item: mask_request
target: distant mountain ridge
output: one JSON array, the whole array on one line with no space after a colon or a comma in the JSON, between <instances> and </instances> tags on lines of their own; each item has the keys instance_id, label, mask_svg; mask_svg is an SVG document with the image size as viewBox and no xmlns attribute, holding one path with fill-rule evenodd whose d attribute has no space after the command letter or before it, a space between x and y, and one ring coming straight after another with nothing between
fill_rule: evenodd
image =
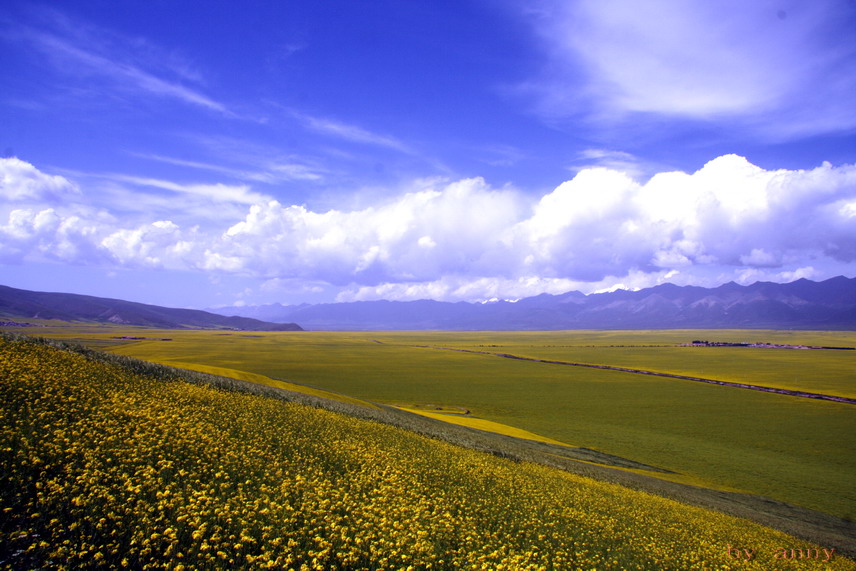
<instances>
[{"instance_id":1,"label":"distant mountain ridge","mask_svg":"<svg viewBox=\"0 0 856 571\"><path fill-rule=\"evenodd\" d=\"M231 329L264 331L303 330L295 323L272 323L242 316L227 316L200 310L170 308L121 300L76 294L32 291L0 286L0 316L7 318L28 319L53 319L102 323L113 323L175 329L197 328L206 329Z\"/></svg>"},{"instance_id":2,"label":"distant mountain ridge","mask_svg":"<svg viewBox=\"0 0 856 571\"><path fill-rule=\"evenodd\" d=\"M513 302L503 301L484 303L421 301L371 301L289 306L277 304L261 306L233 307L211 310L271 321L294 321L309 329L354 330L426 330L524 330L710 328L778 328L856 330L856 279L840 276L820 282L801 279L788 283L759 282L744 286L732 282L713 288L665 284L636 291L617 290L613 292L587 295L574 291L557 295L543 294Z\"/></svg>"}]
</instances>

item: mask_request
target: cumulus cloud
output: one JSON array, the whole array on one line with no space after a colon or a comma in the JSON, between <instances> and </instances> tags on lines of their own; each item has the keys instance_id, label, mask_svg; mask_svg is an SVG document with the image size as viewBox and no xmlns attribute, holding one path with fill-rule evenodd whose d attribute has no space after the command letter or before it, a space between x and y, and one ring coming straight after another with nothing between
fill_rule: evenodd
<instances>
[{"instance_id":1,"label":"cumulus cloud","mask_svg":"<svg viewBox=\"0 0 856 571\"><path fill-rule=\"evenodd\" d=\"M480 178L452 181L422 181L405 193L363 209L317 211L255 195L250 188L224 191L214 198L245 209L241 218L201 226L166 217L132 222L85 204L86 193L75 194L79 203L26 205L0 211L0 255L5 261L49 258L75 263L95 263L190 270L262 277L270 286L311 284L311 288L336 286L342 299L415 298L458 299L512 298L577 289L589 292L619 287L646 287L666 280L683 284L713 285L730 280L772 279L780 282L794 276L828 277L837 273L853 273L856 254L856 166L824 164L812 170L765 170L736 155L726 155L713 160L694 173L663 172L643 183L622 172L602 167L585 169L535 201L514 190L493 188ZM24 176L8 176L7 196L47 197L53 188L73 188L73 184L13 159L0 160L0 173L28 173Z\"/></svg>"},{"instance_id":2,"label":"cumulus cloud","mask_svg":"<svg viewBox=\"0 0 856 571\"><path fill-rule=\"evenodd\" d=\"M407 193L388 203L362 210L317 212L273 202L253 206L245 219L229 228L214 249L226 261L224 266L265 275L286 275L318 279L337 284L358 284L343 295L356 299L391 296L457 298L474 297L515 296L518 291L532 292L583 284L606 287L635 275L633 283L644 283L639 275L649 276L649 283L674 270L686 277L719 269L784 268L809 260L832 260L848 264L856 254L856 222L847 207L856 198L856 167L826 165L810 171L767 171L731 154L712 161L695 173L659 173L643 185L622 172L601 168L585 169L530 206L515 192L493 190L480 178Z\"/></svg>"},{"instance_id":3,"label":"cumulus cloud","mask_svg":"<svg viewBox=\"0 0 856 571\"><path fill-rule=\"evenodd\" d=\"M390 202L361 210L345 212L334 210L322 213L313 212L301 206L285 206L275 201L253 206L245 219L228 229L219 245L230 256L246 260L245 268L264 275L277 267L304 277L314 276L340 285L357 279L371 284L387 279L411 281L428 279L446 272L496 271L502 265L496 257L503 248L502 239L519 216L519 197L508 191L491 190L482 179L468 179L449 184L442 189L426 188L407 193Z\"/></svg>"},{"instance_id":4,"label":"cumulus cloud","mask_svg":"<svg viewBox=\"0 0 856 571\"><path fill-rule=\"evenodd\" d=\"M52 208L46 208L41 210L25 209L15 209L10 211L4 224L0 222L0 261L5 263L22 261L28 259L50 259L74 263L89 262L102 258L95 243L99 230L99 224L72 214L61 214Z\"/></svg>"},{"instance_id":5,"label":"cumulus cloud","mask_svg":"<svg viewBox=\"0 0 856 571\"><path fill-rule=\"evenodd\" d=\"M177 261L179 266L181 261L193 253L194 244L184 239L180 227L168 220L162 220L130 229L119 229L107 235L100 241L99 246L111 255L113 259L122 264L133 263L137 265L152 267L169 267Z\"/></svg>"},{"instance_id":6,"label":"cumulus cloud","mask_svg":"<svg viewBox=\"0 0 856 571\"><path fill-rule=\"evenodd\" d=\"M41 201L62 200L79 195L79 188L73 183L60 175L49 175L41 172L32 165L16 157L2 159L2 170L0 170L0 197L5 201L15 202L37 200Z\"/></svg>"}]
</instances>

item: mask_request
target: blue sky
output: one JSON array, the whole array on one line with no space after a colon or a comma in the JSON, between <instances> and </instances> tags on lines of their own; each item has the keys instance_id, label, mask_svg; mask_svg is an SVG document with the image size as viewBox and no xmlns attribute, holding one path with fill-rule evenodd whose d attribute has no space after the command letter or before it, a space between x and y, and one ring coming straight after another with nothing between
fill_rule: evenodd
<instances>
[{"instance_id":1,"label":"blue sky","mask_svg":"<svg viewBox=\"0 0 856 571\"><path fill-rule=\"evenodd\" d=\"M45 2L6 0L0 26L0 284L31 289L76 292L184 307L386 299L482 300L552 293L646 287L665 282L711 286L733 280L743 283L856 275L856 4L849 1L520 1L225 2L105 1Z\"/></svg>"}]
</instances>

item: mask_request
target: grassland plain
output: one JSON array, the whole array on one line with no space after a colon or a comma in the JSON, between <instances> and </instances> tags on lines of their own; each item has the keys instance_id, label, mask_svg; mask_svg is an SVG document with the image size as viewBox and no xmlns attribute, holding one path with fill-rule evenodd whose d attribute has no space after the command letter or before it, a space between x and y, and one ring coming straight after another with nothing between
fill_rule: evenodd
<instances>
[{"instance_id":1,"label":"grassland plain","mask_svg":"<svg viewBox=\"0 0 856 571\"><path fill-rule=\"evenodd\" d=\"M524 336L497 333L489 347L467 343L465 339L455 339L452 347L496 352L500 351L531 358L601 364L692 376L711 377L719 380L856 398L856 351L840 350L816 350L748 347L691 347L682 345L698 338L711 341L743 342L756 343L765 342L782 345L794 345L856 347L856 334L849 332L810 332L751 330L728 330L706 331L679 330L675 331L623 332L591 332L582 340L573 333L560 338L539 337L534 344Z\"/></svg>"},{"instance_id":2,"label":"grassland plain","mask_svg":"<svg viewBox=\"0 0 856 571\"><path fill-rule=\"evenodd\" d=\"M626 356L636 350L655 360L658 370L726 377L729 370L743 370L763 380L772 385L786 373L792 380L791 388L817 390L817 378L841 395L853 390L856 352L744 348L682 347L677 345L696 339L843 346L856 344L856 334L847 332L707 331L455 333L447 332L383 333L274 333L126 330L113 327L39 328L50 335L93 340L86 343L112 347L115 352L166 363L196 363L201 366L229 368L307 384L366 400L388 403L431 403L467 407L477 416L560 441L591 448L674 471L673 480L722 489L747 491L852 519L856 510L856 492L851 474L856 473L855 407L617 372L563 367L432 349L427 347L452 347L645 368ZM113 338L125 335L155 338L130 342ZM785 371L778 369L776 358L791 359Z\"/></svg>"},{"instance_id":3,"label":"grassland plain","mask_svg":"<svg viewBox=\"0 0 856 571\"><path fill-rule=\"evenodd\" d=\"M431 346L492 349L541 356L558 356L609 364L603 356L620 357L625 346L663 345L664 354L680 365L676 352L692 361L713 348L669 347L697 338L778 341L775 332L671 331L663 332L473 333L288 333L260 334L197 332L169 332L174 341L145 340L111 348L115 352L160 362L192 362L243 370L318 387L369 401L388 403L432 403L463 406L478 417L512 426L563 442L584 446L674 471L674 480L711 487L759 494L851 519L856 515L856 492L851 474L856 473L856 410L853 406L618 372L555 366L425 348ZM841 376L840 356L856 359L852 352L733 348L728 358L703 365L706 376L717 378L720 368L763 372L770 355L798 355L802 359L790 363L789 373L800 378L821 378L842 391L853 384L853 374ZM810 332L804 337L781 334L792 342L840 346L852 342L852 334ZM682 370L700 372L692 366L684 364Z\"/></svg>"},{"instance_id":4,"label":"grassland plain","mask_svg":"<svg viewBox=\"0 0 856 571\"><path fill-rule=\"evenodd\" d=\"M128 330L112 327L59 327L38 330L53 336L93 340L86 343L110 347L115 352L164 363L196 363L202 366L228 368L306 384L369 401L402 404L432 403L465 407L478 417L579 446L584 446L675 472L665 478L719 489L745 491L852 519L856 513L856 492L851 474L856 473L856 407L784 396L618 372L556 366L433 349L447 347L520 354L526 356L645 368L726 378L735 371L745 371L738 380L773 385L787 373L794 389L817 390L818 382L834 394L848 394L856 381L856 352L847 351L690 347L677 346L695 339L843 346L856 346L856 333L844 332L706 331L460 333L456 332L272 333ZM114 339L125 334L154 338L131 342ZM776 359L789 360L783 370Z\"/></svg>"},{"instance_id":5,"label":"grassland plain","mask_svg":"<svg viewBox=\"0 0 856 571\"><path fill-rule=\"evenodd\" d=\"M425 438L411 432L271 397L285 394L267 386L234 384L267 396L219 390L207 385L183 382L181 372L134 362L64 351L38 342L0 338L0 559L0 566L11 569L49 567L368 569L852 569L854 561L750 522L541 466L515 462Z\"/></svg>"}]
</instances>

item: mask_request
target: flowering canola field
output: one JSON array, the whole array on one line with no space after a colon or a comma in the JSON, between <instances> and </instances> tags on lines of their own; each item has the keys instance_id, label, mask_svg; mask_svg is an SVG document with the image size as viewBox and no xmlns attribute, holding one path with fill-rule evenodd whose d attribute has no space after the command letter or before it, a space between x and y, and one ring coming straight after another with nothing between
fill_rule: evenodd
<instances>
[{"instance_id":1,"label":"flowering canola field","mask_svg":"<svg viewBox=\"0 0 856 571\"><path fill-rule=\"evenodd\" d=\"M855 563L836 554L828 561L774 559L785 548L823 556L823 550L771 529L739 519L537 465L518 463L429 439L401 429L300 404L144 375L37 342L0 339L0 567L14 569L45 567L70 569L85 566L118 568L437 569L851 569ZM750 560L737 547L753 552Z\"/></svg>"}]
</instances>

